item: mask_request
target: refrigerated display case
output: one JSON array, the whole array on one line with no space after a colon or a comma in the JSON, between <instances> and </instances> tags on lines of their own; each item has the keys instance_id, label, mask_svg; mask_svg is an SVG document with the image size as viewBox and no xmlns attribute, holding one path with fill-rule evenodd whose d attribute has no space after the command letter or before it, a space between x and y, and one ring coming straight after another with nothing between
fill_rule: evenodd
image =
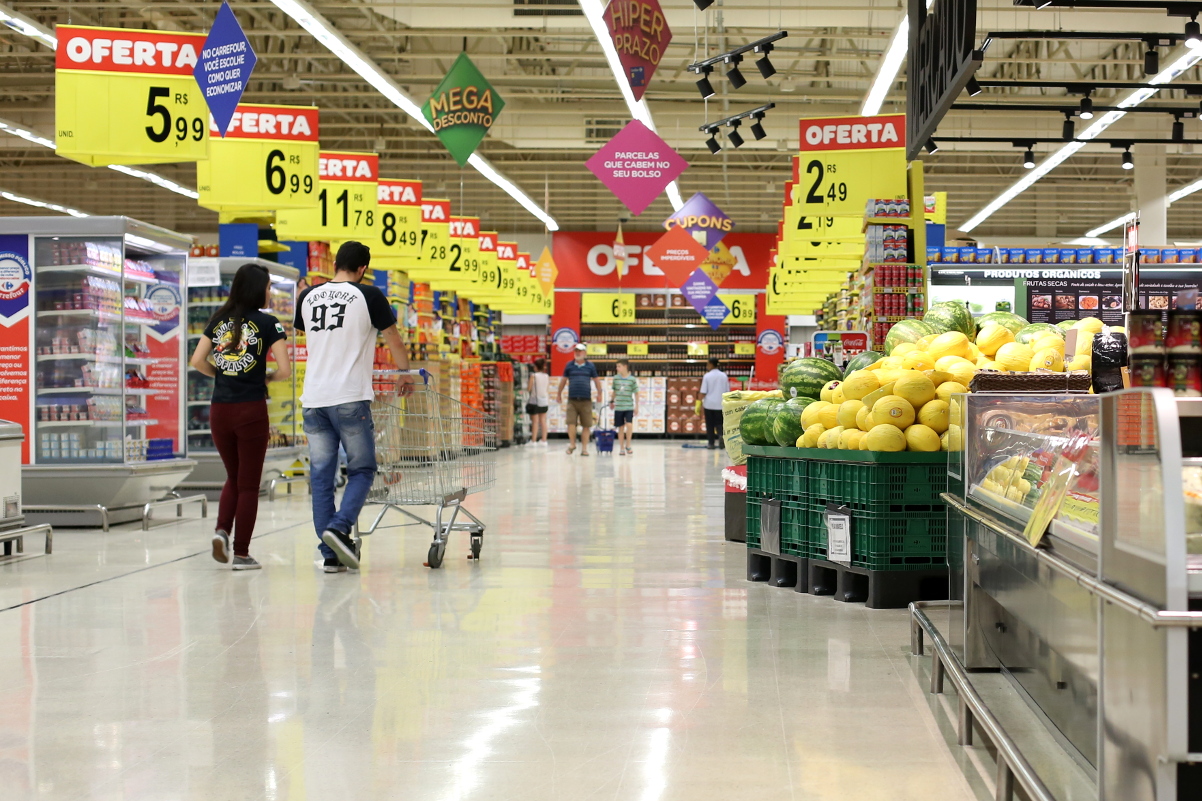
<instances>
[{"instance_id":1,"label":"refrigerated display case","mask_svg":"<svg viewBox=\"0 0 1202 801\"><path fill-rule=\"evenodd\" d=\"M141 518L143 505L170 495L196 464L183 456L183 337L181 292L191 240L183 235L123 217L56 218L0 218L0 415L22 424L29 433L23 451L23 502L30 521L67 525L89 524L98 510L110 523Z\"/></svg>"},{"instance_id":2,"label":"refrigerated display case","mask_svg":"<svg viewBox=\"0 0 1202 801\"><path fill-rule=\"evenodd\" d=\"M296 342L293 329L296 289L299 273L296 269L263 259L262 258L191 258L186 306L187 332L187 354L191 354L211 317L227 300L234 275L243 264L252 263L265 267L271 275L269 308L262 310L275 316L284 327L294 368L291 380L268 384L268 405L270 429L269 445L263 468L263 486L279 480L304 453L297 395ZM214 380L188 366L186 386L186 447L188 457L196 461L197 466L181 488L200 491L213 498L218 496L226 478L224 467L214 445L209 427L209 412ZM274 360L269 360L268 369L274 371Z\"/></svg>"}]
</instances>

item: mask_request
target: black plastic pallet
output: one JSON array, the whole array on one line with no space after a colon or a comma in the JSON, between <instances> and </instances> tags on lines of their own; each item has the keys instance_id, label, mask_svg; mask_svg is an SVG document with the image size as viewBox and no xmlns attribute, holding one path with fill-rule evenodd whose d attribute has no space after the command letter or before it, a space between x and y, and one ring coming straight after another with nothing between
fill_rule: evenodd
<instances>
[{"instance_id":1,"label":"black plastic pallet","mask_svg":"<svg viewBox=\"0 0 1202 801\"><path fill-rule=\"evenodd\" d=\"M833 595L836 600L851 603L864 602L868 608L903 608L913 601L947 600L949 596L948 571L946 567L915 571L874 570L816 559L808 559L807 591L815 595Z\"/></svg>"},{"instance_id":2,"label":"black plastic pallet","mask_svg":"<svg viewBox=\"0 0 1202 801\"><path fill-rule=\"evenodd\" d=\"M773 554L754 548L747 548L747 580L754 582L767 582L770 586L798 588L805 585L808 577L808 560L802 557Z\"/></svg>"}]
</instances>

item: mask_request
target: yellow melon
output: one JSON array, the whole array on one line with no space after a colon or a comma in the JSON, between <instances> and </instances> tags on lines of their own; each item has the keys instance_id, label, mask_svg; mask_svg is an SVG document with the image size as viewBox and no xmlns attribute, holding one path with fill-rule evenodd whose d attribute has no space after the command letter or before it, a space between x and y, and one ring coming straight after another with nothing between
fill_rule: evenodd
<instances>
[{"instance_id":1,"label":"yellow melon","mask_svg":"<svg viewBox=\"0 0 1202 801\"><path fill-rule=\"evenodd\" d=\"M968 387L979 368L973 365L964 364L962 365L953 365L952 369L948 370L954 381Z\"/></svg>"},{"instance_id":2,"label":"yellow melon","mask_svg":"<svg viewBox=\"0 0 1202 801\"><path fill-rule=\"evenodd\" d=\"M942 451L957 452L963 450L963 438L961 425L952 424L946 432L940 437L941 447Z\"/></svg>"},{"instance_id":3,"label":"yellow melon","mask_svg":"<svg viewBox=\"0 0 1202 801\"><path fill-rule=\"evenodd\" d=\"M916 414L914 406L905 398L895 395L889 395L880 399L873 405L872 418L876 424L872 430L876 430L881 425L885 424L904 429L913 423Z\"/></svg>"},{"instance_id":4,"label":"yellow melon","mask_svg":"<svg viewBox=\"0 0 1202 801\"><path fill-rule=\"evenodd\" d=\"M1063 355L1065 351L1065 340L1054 334L1048 334L1039 338L1032 344L1032 348L1037 352L1049 348L1056 349Z\"/></svg>"},{"instance_id":5,"label":"yellow melon","mask_svg":"<svg viewBox=\"0 0 1202 801\"><path fill-rule=\"evenodd\" d=\"M936 389L936 398L943 401L950 403L953 395L968 392L967 387L960 383L955 381L941 383Z\"/></svg>"},{"instance_id":6,"label":"yellow melon","mask_svg":"<svg viewBox=\"0 0 1202 801\"><path fill-rule=\"evenodd\" d=\"M931 370L935 368L935 363L933 358L927 352L914 350L908 353L903 357L903 365L905 369L914 370Z\"/></svg>"},{"instance_id":7,"label":"yellow melon","mask_svg":"<svg viewBox=\"0 0 1202 801\"><path fill-rule=\"evenodd\" d=\"M1094 334L1101 333L1104 325L1103 321L1096 317L1087 317L1073 324L1073 328L1080 330L1087 331Z\"/></svg>"},{"instance_id":8,"label":"yellow melon","mask_svg":"<svg viewBox=\"0 0 1202 801\"><path fill-rule=\"evenodd\" d=\"M838 406L834 404L829 404L822 408L818 413L816 422L820 423L827 429L833 429L838 425L837 420Z\"/></svg>"},{"instance_id":9,"label":"yellow melon","mask_svg":"<svg viewBox=\"0 0 1202 801\"><path fill-rule=\"evenodd\" d=\"M1042 369L1054 372L1063 372L1064 368L1063 353L1053 348L1046 348L1036 352L1033 357L1029 365L1029 370L1033 372Z\"/></svg>"},{"instance_id":10,"label":"yellow melon","mask_svg":"<svg viewBox=\"0 0 1202 801\"><path fill-rule=\"evenodd\" d=\"M969 353L969 341L966 335L959 331L950 331L939 335L928 347L927 352L937 361L946 356L955 356L966 357Z\"/></svg>"},{"instance_id":11,"label":"yellow melon","mask_svg":"<svg viewBox=\"0 0 1202 801\"><path fill-rule=\"evenodd\" d=\"M989 360L982 365L980 369L985 370L1001 372L1009 372L1000 362Z\"/></svg>"},{"instance_id":12,"label":"yellow melon","mask_svg":"<svg viewBox=\"0 0 1202 801\"><path fill-rule=\"evenodd\" d=\"M880 388L880 381L876 374L862 370L857 370L846 379L841 386L845 398L852 400L860 400L870 393Z\"/></svg>"},{"instance_id":13,"label":"yellow melon","mask_svg":"<svg viewBox=\"0 0 1202 801\"><path fill-rule=\"evenodd\" d=\"M979 332L976 339L976 345L983 355L993 357L1002 346L1015 341L1015 335L1007 328L994 324L989 324Z\"/></svg>"},{"instance_id":14,"label":"yellow melon","mask_svg":"<svg viewBox=\"0 0 1202 801\"><path fill-rule=\"evenodd\" d=\"M859 450L865 451L870 450L869 446L869 442L867 432L865 432L865 436L861 438L859 445Z\"/></svg>"},{"instance_id":15,"label":"yellow melon","mask_svg":"<svg viewBox=\"0 0 1202 801\"><path fill-rule=\"evenodd\" d=\"M868 365L861 369L861 371L874 371L880 369L881 365L881 359Z\"/></svg>"},{"instance_id":16,"label":"yellow melon","mask_svg":"<svg viewBox=\"0 0 1202 801\"><path fill-rule=\"evenodd\" d=\"M954 365L959 364L966 364L970 366L974 363L975 359L971 360L963 357L955 356L946 356L936 361L936 369L941 371L950 372L950 368Z\"/></svg>"},{"instance_id":17,"label":"yellow melon","mask_svg":"<svg viewBox=\"0 0 1202 801\"><path fill-rule=\"evenodd\" d=\"M854 435L863 433L858 431L858 429L849 429L845 428L840 435L838 442L838 449L852 449L851 441Z\"/></svg>"},{"instance_id":18,"label":"yellow melon","mask_svg":"<svg viewBox=\"0 0 1202 801\"><path fill-rule=\"evenodd\" d=\"M950 406L946 400L935 399L926 403L917 412L917 423L927 427L940 434L947 430L950 422Z\"/></svg>"},{"instance_id":19,"label":"yellow melon","mask_svg":"<svg viewBox=\"0 0 1202 801\"><path fill-rule=\"evenodd\" d=\"M865 435L863 442L868 450L882 452L898 452L906 450L907 442L903 431L892 425L884 424L876 426Z\"/></svg>"},{"instance_id":20,"label":"yellow melon","mask_svg":"<svg viewBox=\"0 0 1202 801\"><path fill-rule=\"evenodd\" d=\"M899 369L883 369L876 371L882 388L889 384L894 382L907 371Z\"/></svg>"},{"instance_id":21,"label":"yellow melon","mask_svg":"<svg viewBox=\"0 0 1202 801\"><path fill-rule=\"evenodd\" d=\"M890 357L897 358L903 357L909 352L919 349L914 343L903 342L895 346L890 354Z\"/></svg>"},{"instance_id":22,"label":"yellow melon","mask_svg":"<svg viewBox=\"0 0 1202 801\"><path fill-rule=\"evenodd\" d=\"M1124 326L1111 326L1109 331L1113 334L1126 334L1126 330Z\"/></svg>"},{"instance_id":23,"label":"yellow melon","mask_svg":"<svg viewBox=\"0 0 1202 801\"><path fill-rule=\"evenodd\" d=\"M806 428L804 433L797 443L797 447L810 448L815 448L821 435L825 432L825 428L819 424L815 424Z\"/></svg>"},{"instance_id":24,"label":"yellow melon","mask_svg":"<svg viewBox=\"0 0 1202 801\"><path fill-rule=\"evenodd\" d=\"M901 357L889 356L875 362L880 365L879 370L899 370L904 368Z\"/></svg>"},{"instance_id":25,"label":"yellow melon","mask_svg":"<svg viewBox=\"0 0 1202 801\"><path fill-rule=\"evenodd\" d=\"M824 408L831 405L828 401L815 401L804 408L801 414L801 423L804 429L808 430L812 426L820 422L819 415Z\"/></svg>"},{"instance_id":26,"label":"yellow melon","mask_svg":"<svg viewBox=\"0 0 1202 801\"><path fill-rule=\"evenodd\" d=\"M927 335L919 339L916 344L917 349L926 351L929 346L940 334L930 334L932 335Z\"/></svg>"},{"instance_id":27,"label":"yellow melon","mask_svg":"<svg viewBox=\"0 0 1202 801\"><path fill-rule=\"evenodd\" d=\"M949 416L950 426L963 425L963 413L960 398L952 397L949 402Z\"/></svg>"},{"instance_id":28,"label":"yellow melon","mask_svg":"<svg viewBox=\"0 0 1202 801\"><path fill-rule=\"evenodd\" d=\"M864 406L857 412L856 425L862 431L867 432L872 428L874 424L871 417L871 408Z\"/></svg>"},{"instance_id":29,"label":"yellow melon","mask_svg":"<svg viewBox=\"0 0 1202 801\"><path fill-rule=\"evenodd\" d=\"M1092 356L1088 354L1076 355L1064 364L1067 371L1078 371L1083 370L1088 371L1092 371Z\"/></svg>"},{"instance_id":30,"label":"yellow melon","mask_svg":"<svg viewBox=\"0 0 1202 801\"><path fill-rule=\"evenodd\" d=\"M1010 342L1000 347L996 353L995 360L1003 366L1005 370L1020 372L1027 371L1034 354L1030 346L1015 342Z\"/></svg>"},{"instance_id":31,"label":"yellow melon","mask_svg":"<svg viewBox=\"0 0 1202 801\"><path fill-rule=\"evenodd\" d=\"M825 432L819 439L819 448L838 449L839 438L844 430L842 427L835 427Z\"/></svg>"},{"instance_id":32,"label":"yellow melon","mask_svg":"<svg viewBox=\"0 0 1202 801\"><path fill-rule=\"evenodd\" d=\"M966 358L975 363L975 361L983 355L980 350L974 342L970 342L969 350L969 354Z\"/></svg>"},{"instance_id":33,"label":"yellow melon","mask_svg":"<svg viewBox=\"0 0 1202 801\"><path fill-rule=\"evenodd\" d=\"M834 391L841 385L842 381L840 380L833 380L826 383L822 388L820 392L820 400L832 403L837 403L833 398Z\"/></svg>"},{"instance_id":34,"label":"yellow melon","mask_svg":"<svg viewBox=\"0 0 1202 801\"><path fill-rule=\"evenodd\" d=\"M845 400L839 407L836 418L838 425L847 429L856 428L857 413L862 409L866 408L864 403L857 399Z\"/></svg>"},{"instance_id":35,"label":"yellow melon","mask_svg":"<svg viewBox=\"0 0 1202 801\"><path fill-rule=\"evenodd\" d=\"M856 429L845 433L848 437L848 443L846 448L852 450L859 450L863 439L866 434L864 431Z\"/></svg>"},{"instance_id":36,"label":"yellow melon","mask_svg":"<svg viewBox=\"0 0 1202 801\"><path fill-rule=\"evenodd\" d=\"M920 407L935 397L935 385L929 377L922 373L912 371L904 374L894 384L893 394L906 400L916 409Z\"/></svg>"},{"instance_id":37,"label":"yellow melon","mask_svg":"<svg viewBox=\"0 0 1202 801\"><path fill-rule=\"evenodd\" d=\"M918 452L935 452L940 450L940 438L938 433L927 425L915 424L906 429L904 433L908 450Z\"/></svg>"},{"instance_id":38,"label":"yellow melon","mask_svg":"<svg viewBox=\"0 0 1202 801\"><path fill-rule=\"evenodd\" d=\"M840 405L847 399L844 394L842 387L842 382L836 387L834 388L831 394L831 402L836 405Z\"/></svg>"}]
</instances>

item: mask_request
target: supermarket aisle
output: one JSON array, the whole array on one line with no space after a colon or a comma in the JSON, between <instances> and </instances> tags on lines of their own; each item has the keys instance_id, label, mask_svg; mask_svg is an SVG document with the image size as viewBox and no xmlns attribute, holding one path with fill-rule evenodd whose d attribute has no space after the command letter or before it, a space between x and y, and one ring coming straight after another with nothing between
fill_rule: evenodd
<instances>
[{"instance_id":1,"label":"supermarket aisle","mask_svg":"<svg viewBox=\"0 0 1202 801\"><path fill-rule=\"evenodd\" d=\"M207 557L205 527L195 521L150 532L60 533L53 557L0 566L0 775L6 799L331 799L732 799L959 801L973 798L941 739L907 661L908 628L904 611L875 611L743 582L743 552L721 538L720 453L639 441L634 457L568 457L558 448L501 452L498 485L471 505L492 526L482 563L467 562L464 542L453 543L442 571L422 568L428 536L413 527L382 530L368 542L362 574L324 575L313 569L306 495L264 506L261 537L251 547L266 569L249 575L223 571Z\"/></svg>"}]
</instances>

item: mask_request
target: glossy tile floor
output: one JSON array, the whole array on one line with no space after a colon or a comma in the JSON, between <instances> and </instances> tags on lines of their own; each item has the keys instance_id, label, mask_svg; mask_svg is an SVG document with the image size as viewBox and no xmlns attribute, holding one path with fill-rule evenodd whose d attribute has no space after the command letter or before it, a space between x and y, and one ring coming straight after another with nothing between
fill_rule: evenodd
<instances>
[{"instance_id":1,"label":"glossy tile floor","mask_svg":"<svg viewBox=\"0 0 1202 801\"><path fill-rule=\"evenodd\" d=\"M252 551L266 568L260 572L232 574L207 556L208 521L173 522L153 531L59 531L54 555L0 564L0 799L198 799L623 800L960 801L974 798L909 661L906 611L874 610L744 582L744 548L722 540L721 453L639 441L633 457L567 457L560 447L501 451L496 486L468 504L489 525L482 562L469 562L465 540L453 541L442 571L422 567L430 535L420 528L385 528L368 539L362 574L318 573L306 494L264 505Z\"/></svg>"}]
</instances>

